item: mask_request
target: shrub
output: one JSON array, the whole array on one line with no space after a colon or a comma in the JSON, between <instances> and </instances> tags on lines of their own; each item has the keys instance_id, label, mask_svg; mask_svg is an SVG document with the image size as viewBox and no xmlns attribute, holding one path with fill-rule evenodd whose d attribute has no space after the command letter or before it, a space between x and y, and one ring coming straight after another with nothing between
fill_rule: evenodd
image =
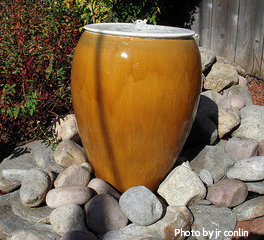
<instances>
[{"instance_id":1,"label":"shrub","mask_svg":"<svg viewBox=\"0 0 264 240\"><path fill-rule=\"evenodd\" d=\"M126 22L134 20L147 18L149 22L156 23L158 11L157 1L144 0L135 2L115 0L110 1L102 0L26 0L1 1L1 27L0 46L1 50L0 69L1 76L0 83L0 106L1 110L0 121L0 142L12 142L17 143L38 138L50 139L52 135L48 130L52 119L58 116L72 112L70 89L70 71L73 52L82 31L82 26L86 24L107 21L117 21Z\"/></svg>"}]
</instances>

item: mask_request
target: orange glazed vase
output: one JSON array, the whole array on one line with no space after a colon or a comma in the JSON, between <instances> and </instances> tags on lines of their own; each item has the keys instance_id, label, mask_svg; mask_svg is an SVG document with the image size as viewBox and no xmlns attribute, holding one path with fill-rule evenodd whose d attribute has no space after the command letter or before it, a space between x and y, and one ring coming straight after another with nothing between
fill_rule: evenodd
<instances>
[{"instance_id":1,"label":"orange glazed vase","mask_svg":"<svg viewBox=\"0 0 264 240\"><path fill-rule=\"evenodd\" d=\"M201 89L201 62L198 47L193 37L193 31L169 27L145 25L146 32L134 24L105 23L84 26L86 30L82 35L77 45L74 55L71 78L71 87L74 109L81 138L90 163L94 168L96 177L103 179L122 192L133 186L143 185L152 190L156 189L162 180L172 168L179 154L190 131L196 112Z\"/></svg>"}]
</instances>

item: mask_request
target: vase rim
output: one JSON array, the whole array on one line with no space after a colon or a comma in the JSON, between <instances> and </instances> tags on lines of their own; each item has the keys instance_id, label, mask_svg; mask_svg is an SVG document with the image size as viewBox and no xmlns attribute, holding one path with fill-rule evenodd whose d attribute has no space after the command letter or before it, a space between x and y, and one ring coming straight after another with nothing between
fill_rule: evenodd
<instances>
[{"instance_id":1,"label":"vase rim","mask_svg":"<svg viewBox=\"0 0 264 240\"><path fill-rule=\"evenodd\" d=\"M128 37L153 38L184 38L188 37L188 38L192 37L195 33L194 31L188 29L168 26L156 25L148 24L143 20L138 20L133 23L98 23L85 25L84 28L86 31L100 34L109 35L121 36Z\"/></svg>"}]
</instances>

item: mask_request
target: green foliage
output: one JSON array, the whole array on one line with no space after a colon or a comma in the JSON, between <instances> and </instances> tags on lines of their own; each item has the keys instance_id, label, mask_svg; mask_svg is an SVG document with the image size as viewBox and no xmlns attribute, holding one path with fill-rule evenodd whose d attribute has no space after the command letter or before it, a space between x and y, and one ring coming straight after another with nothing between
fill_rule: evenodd
<instances>
[{"instance_id":1,"label":"green foliage","mask_svg":"<svg viewBox=\"0 0 264 240\"><path fill-rule=\"evenodd\" d=\"M110 21L130 22L139 19L146 19L151 23L157 23L159 10L157 1L144 0L140 1L102 0L9 0L0 2L1 11L0 40L0 107L1 111L0 122L0 132L6 136L0 138L3 142L19 142L42 137L51 139L50 124L54 117L72 112L70 88L70 71L74 48L81 35L83 26L87 24Z\"/></svg>"}]
</instances>

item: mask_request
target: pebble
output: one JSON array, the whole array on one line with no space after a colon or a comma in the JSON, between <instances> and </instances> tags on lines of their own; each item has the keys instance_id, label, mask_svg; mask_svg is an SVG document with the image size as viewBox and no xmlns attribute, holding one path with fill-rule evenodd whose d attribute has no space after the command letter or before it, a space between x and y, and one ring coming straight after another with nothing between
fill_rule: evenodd
<instances>
[{"instance_id":1,"label":"pebble","mask_svg":"<svg viewBox=\"0 0 264 240\"><path fill-rule=\"evenodd\" d=\"M227 177L230 178L236 178L243 181L256 181L263 180L264 178L264 157L262 156L255 156L250 158L241 160L236 162L233 167L230 168L227 173Z\"/></svg>"},{"instance_id":2,"label":"pebble","mask_svg":"<svg viewBox=\"0 0 264 240\"><path fill-rule=\"evenodd\" d=\"M264 139L264 126L263 122L264 116L264 106L254 105L244 107L240 112L241 114L241 123L237 130L234 131L232 135L237 137L254 139L259 142Z\"/></svg>"},{"instance_id":3,"label":"pebble","mask_svg":"<svg viewBox=\"0 0 264 240\"><path fill-rule=\"evenodd\" d=\"M222 138L228 133L232 130L239 125L240 121L240 114L238 110L236 109L230 108L232 109L221 108L221 106L218 110L218 133L220 138Z\"/></svg>"},{"instance_id":4,"label":"pebble","mask_svg":"<svg viewBox=\"0 0 264 240\"><path fill-rule=\"evenodd\" d=\"M58 165L63 167L66 168L75 163L80 165L85 162L87 161L86 155L84 149L72 140L66 140L59 143L59 144L55 150L54 153L54 159L55 161Z\"/></svg>"},{"instance_id":5,"label":"pebble","mask_svg":"<svg viewBox=\"0 0 264 240\"><path fill-rule=\"evenodd\" d=\"M169 205L190 205L193 201L204 198L206 193L206 189L204 185L198 176L191 168L189 162L186 162L172 170L166 178L160 185L157 191L159 195L165 199Z\"/></svg>"},{"instance_id":6,"label":"pebble","mask_svg":"<svg viewBox=\"0 0 264 240\"><path fill-rule=\"evenodd\" d=\"M76 185L81 186L87 186L90 180L91 180L91 176L89 172L78 164L73 164L70 166L61 173L59 174L54 183L55 188L66 186L72 186Z\"/></svg>"},{"instance_id":7,"label":"pebble","mask_svg":"<svg viewBox=\"0 0 264 240\"><path fill-rule=\"evenodd\" d=\"M149 240L153 239L157 240L172 239L177 240L181 240L184 238L178 234L175 237L175 231L176 229L184 231L188 231L193 221L192 215L188 208L184 206L168 206L166 212L165 216L160 220L153 224L148 226L140 226L136 224L131 224L123 228L116 230L110 231L103 235L99 240Z\"/></svg>"},{"instance_id":8,"label":"pebble","mask_svg":"<svg viewBox=\"0 0 264 240\"><path fill-rule=\"evenodd\" d=\"M21 201L25 206L34 207L39 205L43 202L45 198L47 193L51 187L52 183L49 175L40 169L35 168L37 169L32 169L28 171L26 175L25 175L21 184L21 187L19 191Z\"/></svg>"},{"instance_id":9,"label":"pebble","mask_svg":"<svg viewBox=\"0 0 264 240\"><path fill-rule=\"evenodd\" d=\"M264 194L264 181L259 181L261 182L246 182L246 183L248 187L248 191L257 193L262 194Z\"/></svg>"},{"instance_id":10,"label":"pebble","mask_svg":"<svg viewBox=\"0 0 264 240\"><path fill-rule=\"evenodd\" d=\"M87 226L93 233L98 234L103 234L109 231L124 227L128 224L128 219L126 216L121 210L120 206L115 198L109 195L105 194L100 194L92 198L85 206L86 220Z\"/></svg>"},{"instance_id":11,"label":"pebble","mask_svg":"<svg viewBox=\"0 0 264 240\"><path fill-rule=\"evenodd\" d=\"M117 191L104 181L102 179L96 178L94 178L89 182L88 187L94 190L98 195L101 194L106 194L110 195L115 198L118 199L119 199L120 195Z\"/></svg>"},{"instance_id":12,"label":"pebble","mask_svg":"<svg viewBox=\"0 0 264 240\"><path fill-rule=\"evenodd\" d=\"M264 156L264 139L260 141L258 145L258 155L260 156Z\"/></svg>"},{"instance_id":13,"label":"pebble","mask_svg":"<svg viewBox=\"0 0 264 240\"><path fill-rule=\"evenodd\" d=\"M52 211L50 217L50 221L52 228L55 232L61 236L67 232L78 230L81 231L86 231L87 229L85 225L84 213L81 207L77 205L73 204L69 205L57 208Z\"/></svg>"},{"instance_id":14,"label":"pebble","mask_svg":"<svg viewBox=\"0 0 264 240\"><path fill-rule=\"evenodd\" d=\"M238 74L234 67L232 65L219 62L216 62L212 67L211 71L208 74L204 83L204 88L210 90L208 89L213 90L218 92L224 89L225 88L238 83Z\"/></svg>"},{"instance_id":15,"label":"pebble","mask_svg":"<svg viewBox=\"0 0 264 240\"><path fill-rule=\"evenodd\" d=\"M163 211L163 207L161 203L157 197L150 190L143 186L136 186L138 187L133 187L124 192L119 199L119 203L123 212L128 218L132 222L139 225L144 225L144 226L152 224L161 218Z\"/></svg>"},{"instance_id":16,"label":"pebble","mask_svg":"<svg viewBox=\"0 0 264 240\"><path fill-rule=\"evenodd\" d=\"M237 215L237 219L238 221L242 221L249 220L264 216L264 196L260 196L249 200L238 206L233 209L233 212Z\"/></svg>"},{"instance_id":17,"label":"pebble","mask_svg":"<svg viewBox=\"0 0 264 240\"><path fill-rule=\"evenodd\" d=\"M200 231L198 232L202 233L206 231L208 233L209 231L215 235L209 236L205 238L200 238L203 239L208 239L206 238L213 239L222 240L226 238L224 235L225 230L226 231L232 231L235 229L236 223L236 214L234 213L229 209L225 207L221 207L201 205L196 205L198 206L190 206L189 208L193 215L194 219L194 221L191 227L191 230L196 231ZM219 235L220 236L216 237L216 230L218 231Z\"/></svg>"},{"instance_id":18,"label":"pebble","mask_svg":"<svg viewBox=\"0 0 264 240\"><path fill-rule=\"evenodd\" d=\"M191 167L198 175L202 169L205 169L210 172L215 184L217 182L224 177L229 168L233 166L235 162L227 153L225 153L223 148L221 145L221 141L220 143L214 146L205 146L199 153L191 162Z\"/></svg>"},{"instance_id":19,"label":"pebble","mask_svg":"<svg viewBox=\"0 0 264 240\"><path fill-rule=\"evenodd\" d=\"M224 179L222 180L208 188L208 191L206 199L210 201L215 205L219 206L232 207L236 206L244 202L246 198L248 193L248 189L246 184L236 179Z\"/></svg>"},{"instance_id":20,"label":"pebble","mask_svg":"<svg viewBox=\"0 0 264 240\"><path fill-rule=\"evenodd\" d=\"M88 231L79 231L75 230L77 231L73 231L65 233L60 240L97 240L96 236L92 233Z\"/></svg>"},{"instance_id":21,"label":"pebble","mask_svg":"<svg viewBox=\"0 0 264 240\"><path fill-rule=\"evenodd\" d=\"M84 186L67 186L65 187L61 187L53 189L48 192L46 197L46 201L47 205L51 208L57 208L63 206L65 206L71 204L82 205L87 203L93 196L93 192L88 188Z\"/></svg>"},{"instance_id":22,"label":"pebble","mask_svg":"<svg viewBox=\"0 0 264 240\"><path fill-rule=\"evenodd\" d=\"M256 140L252 139L242 139L235 137L234 137L227 141L227 142L225 146L225 152L229 154L231 157L237 161L255 156L257 155L258 149L258 143Z\"/></svg>"}]
</instances>

